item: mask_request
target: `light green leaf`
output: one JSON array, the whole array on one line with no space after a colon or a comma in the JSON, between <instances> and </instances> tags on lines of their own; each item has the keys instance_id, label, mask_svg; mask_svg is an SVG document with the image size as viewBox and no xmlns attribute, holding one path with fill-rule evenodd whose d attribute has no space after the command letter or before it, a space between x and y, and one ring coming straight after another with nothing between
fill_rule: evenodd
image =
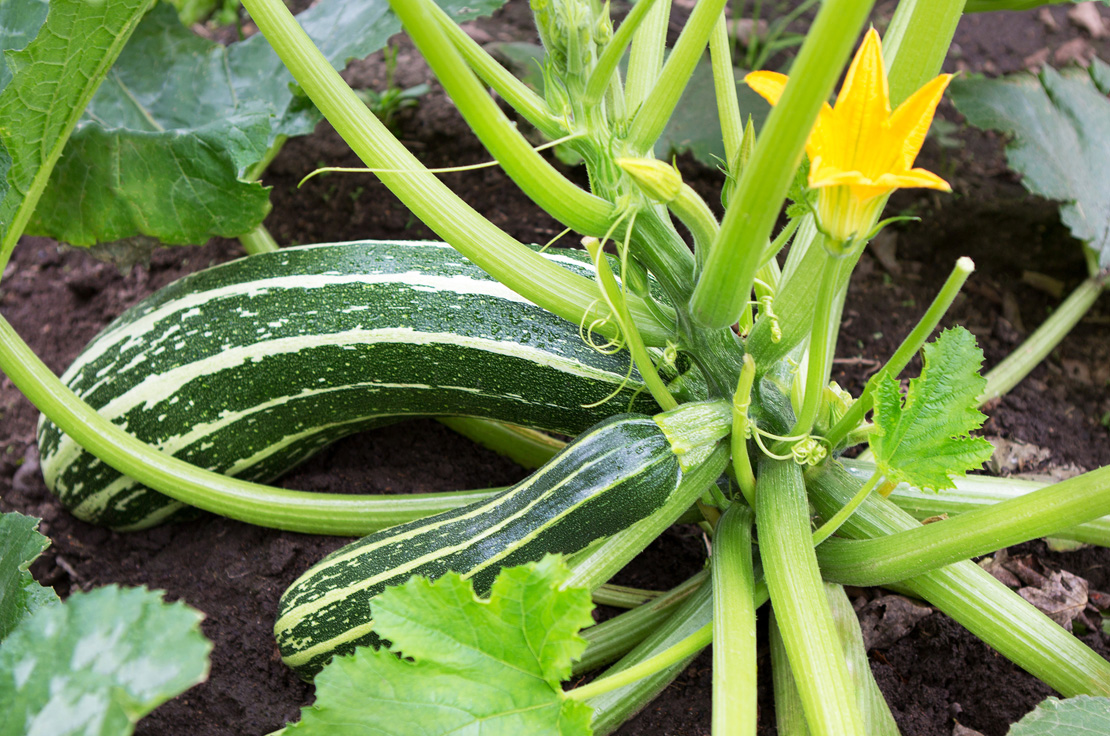
<instances>
[{"instance_id":1,"label":"light green leaf","mask_svg":"<svg viewBox=\"0 0 1110 736\"><path fill-rule=\"evenodd\" d=\"M201 244L213 236L234 237L254 229L270 211L268 189L253 181L252 170L284 137L310 134L321 116L296 89L292 78L261 34L226 47L196 36L182 26L171 6L161 4L148 15L89 107L58 166L32 226L34 232L81 246L146 236L171 244ZM297 18L333 66L341 70L351 59L362 58L381 48L401 27L385 0L322 0ZM505 0L439 0L439 4L459 21L491 13Z\"/></svg>"},{"instance_id":2,"label":"light green leaf","mask_svg":"<svg viewBox=\"0 0 1110 736\"><path fill-rule=\"evenodd\" d=\"M978 398L986 382L978 373L984 356L967 329L958 327L941 333L935 342L926 344L923 349L923 368L920 376L910 381L904 402L897 380L885 374L881 379L875 392L874 422L878 431L872 435L870 443L878 468L889 482L904 482L920 488L936 490L954 487L951 477L963 477L967 470L979 467L992 455L992 446L985 439L967 437L968 433L982 425L985 417L978 409Z\"/></svg>"},{"instance_id":3,"label":"light green leaf","mask_svg":"<svg viewBox=\"0 0 1110 736\"><path fill-rule=\"evenodd\" d=\"M1047 66L1039 76L1021 74L999 79L955 79L951 87L951 96L958 109L974 126L1001 131L1014 137L1006 148L1009 165L1023 176L1023 184L1032 193L1062 202L1061 217L1076 238L1086 242L1098 255L1100 268L1110 268L1110 197L1105 196L1110 187L1110 103L1107 97L1110 75L1105 64L1096 60L1089 71L1074 69L1062 74ZM1096 84L1101 79L1102 89Z\"/></svg>"},{"instance_id":4,"label":"light green leaf","mask_svg":"<svg viewBox=\"0 0 1110 736\"><path fill-rule=\"evenodd\" d=\"M88 593L76 593L60 605L44 607L18 625L0 647L0 711L6 715L0 722L0 736L16 736L22 734L104 736L131 734L135 722L165 701L206 678L211 644L199 633L200 614L181 603L165 604L160 594L142 589L121 589L111 585Z\"/></svg>"},{"instance_id":5,"label":"light green leaf","mask_svg":"<svg viewBox=\"0 0 1110 736\"><path fill-rule=\"evenodd\" d=\"M4 63L0 64L0 81L8 80L0 95L0 196L0 271L20 234L74 125L138 22L153 0L114 0L110 2L89 2L85 0L55 0L50 5L44 23L40 18L42 11L23 0L5 0L0 16L0 24L15 35L0 42L5 51ZM36 36L32 29L36 22L42 24Z\"/></svg>"},{"instance_id":6,"label":"light green leaf","mask_svg":"<svg viewBox=\"0 0 1110 736\"><path fill-rule=\"evenodd\" d=\"M590 595L585 589L559 589L569 573L561 559L550 555L537 563L503 570L494 582L488 602L475 597L471 583L450 572L434 582L418 577L375 598L376 633L392 643L390 651L364 648L334 661L316 677L317 703L302 711L302 721L289 729L290 734L329 736L364 734L427 736L471 732L489 736L590 735L591 708L563 696L560 683L571 675L571 661L581 655L586 643L578 634L579 629L592 623Z\"/></svg>"},{"instance_id":7,"label":"light green leaf","mask_svg":"<svg viewBox=\"0 0 1110 736\"><path fill-rule=\"evenodd\" d=\"M21 620L43 606L58 603L58 598L53 589L39 585L28 572L29 565L50 545L50 541L36 530L40 520L17 513L0 514L0 642L4 639Z\"/></svg>"},{"instance_id":8,"label":"light green leaf","mask_svg":"<svg viewBox=\"0 0 1110 736\"><path fill-rule=\"evenodd\" d=\"M1062 700L1052 697L1044 701L1035 709L1010 728L1007 736L1103 736L1110 733L1110 697L1095 697L1083 695Z\"/></svg>"}]
</instances>

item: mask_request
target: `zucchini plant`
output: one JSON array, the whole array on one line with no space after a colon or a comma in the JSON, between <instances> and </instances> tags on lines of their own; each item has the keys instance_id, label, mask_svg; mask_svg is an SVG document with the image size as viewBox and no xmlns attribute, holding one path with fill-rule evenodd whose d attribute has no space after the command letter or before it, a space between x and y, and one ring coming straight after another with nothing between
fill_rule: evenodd
<instances>
[{"instance_id":1,"label":"zucchini plant","mask_svg":"<svg viewBox=\"0 0 1110 736\"><path fill-rule=\"evenodd\" d=\"M890 221L880 219L890 192L911 186L950 191L946 180L913 165L951 76L937 75L964 0L901 0L883 40L872 27L852 55L873 3L862 0L824 0L788 75L755 71L743 81L774 107L758 136L739 110L723 0L698 0L668 55L669 0L639 0L618 25L598 0L531 0L544 50L542 96L515 79L457 26L458 4L392 0L391 8L489 154L536 205L581 237L586 253L552 252L522 244L472 209L418 162L340 77L331 60L279 0L245 0L244 6L293 79L368 166L444 243L363 242L280 249L198 273L150 297L100 333L61 379L52 375L0 317L0 367L43 412L39 435L47 481L76 515L126 531L168 521L194 507L281 529L367 536L316 564L287 590L274 628L285 662L321 683L320 700L292 730L335 734L339 724L385 733L446 733L486 725L500 733L608 733L643 706L703 647L714 643L714 733L755 734L755 615L769 603L780 731L843 735L890 732L892 719L865 667L837 585L897 585L928 601L1065 696L1110 697L1110 664L970 561L971 556L1050 533L1107 543L1102 516L1110 514L1110 467L996 501L925 526L890 500L957 487L991 454L978 430L987 380L979 375L982 355L968 331L954 327L928 342L975 266L961 257L923 317L857 397L829 381L848 280L868 241ZM403 498L315 494L271 488L263 483L350 431L418 415L435 416L541 468L511 489ZM11 159L2 206L1 266L24 227L58 215L42 198L67 138L148 4L79 7L104 33L76 53L53 42L71 31L71 0L55 0L39 23L47 30L13 55L0 111L17 106L65 60L90 79L54 96L58 123L1 138ZM586 592L612 600L603 583L669 525L691 513L713 540L709 570L660 599L577 635L588 619ZM728 177L721 219L654 149L708 46ZM589 190L572 182L540 154L488 93L488 87L541 134L575 152L589 172ZM288 110L273 113L234 171L248 194L267 157L294 128ZM578 668L613 667L587 686L562 689ZM1028 373L1043 356L1019 351L1006 380ZM903 393L898 377L920 351L924 368ZM845 451L866 444L872 461L842 463ZM251 250L271 249L248 216ZM565 447L535 429L574 436ZM835 105L826 102L847 64Z\"/></svg>"}]
</instances>

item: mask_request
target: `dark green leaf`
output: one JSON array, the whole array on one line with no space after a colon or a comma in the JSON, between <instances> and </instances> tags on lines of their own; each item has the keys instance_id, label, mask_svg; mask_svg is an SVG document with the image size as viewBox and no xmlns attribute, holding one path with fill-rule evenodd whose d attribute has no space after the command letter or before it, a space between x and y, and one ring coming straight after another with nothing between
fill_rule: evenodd
<instances>
[{"instance_id":1,"label":"dark green leaf","mask_svg":"<svg viewBox=\"0 0 1110 736\"><path fill-rule=\"evenodd\" d=\"M1063 700L1051 697L1044 701L1035 709L1010 728L1007 736L1103 736L1110 733L1110 698L1081 695Z\"/></svg>"},{"instance_id":2,"label":"dark green leaf","mask_svg":"<svg viewBox=\"0 0 1110 736\"><path fill-rule=\"evenodd\" d=\"M0 6L0 24L6 34L0 44L6 55L0 66L0 82L6 81L0 95L0 270L20 233L55 161L81 113L140 18L154 0L114 0L110 2L88 2L84 0L53 0L43 22L42 9L24 0L9 0Z\"/></svg>"},{"instance_id":3,"label":"dark green leaf","mask_svg":"<svg viewBox=\"0 0 1110 736\"><path fill-rule=\"evenodd\" d=\"M21 620L43 606L58 602L58 598L52 589L38 584L28 572L29 565L49 546L49 540L36 530L40 520L17 513L6 513L0 516L0 642L4 639Z\"/></svg>"},{"instance_id":4,"label":"dark green leaf","mask_svg":"<svg viewBox=\"0 0 1110 736\"><path fill-rule=\"evenodd\" d=\"M503 570L494 582L488 602L477 598L470 583L452 572L433 582L421 577L385 591L374 602L376 633L392 643L392 651L364 648L334 661L316 677L317 702L302 712L302 721L289 729L290 733L324 736L363 734L430 736L470 732L491 736L574 736L590 733L590 707L564 697L559 683L571 675L571 661L581 655L586 643L577 633L581 627L592 624L590 594L584 589L560 589L569 572L559 557L549 556L537 563Z\"/></svg>"},{"instance_id":5,"label":"dark green leaf","mask_svg":"<svg viewBox=\"0 0 1110 736\"><path fill-rule=\"evenodd\" d=\"M269 212L268 189L251 180L251 171L283 137L311 133L320 116L305 98L295 93L292 78L261 34L227 47L199 38L181 25L173 8L160 4L144 20L84 116L56 170L33 224L34 232L82 246L148 235L169 244L203 243L213 236L233 237L251 231ZM386 0L322 0L297 18L336 69L381 48L400 27ZM439 4L459 21L491 13L505 0L440 0Z\"/></svg>"},{"instance_id":6,"label":"dark green leaf","mask_svg":"<svg viewBox=\"0 0 1110 736\"><path fill-rule=\"evenodd\" d=\"M998 79L958 79L953 81L951 93L954 103L973 125L1005 132L1014 137L1007 147L1007 159L1012 168L1023 175L1023 184L1033 193L1062 202L1061 216L1075 237L1086 242L1098 254L1101 268L1110 268L1110 187L1110 101L1105 97L1110 78L1105 64L1098 62L1088 71L1074 69L1062 74L1048 67L1037 77L1027 74Z\"/></svg>"},{"instance_id":7,"label":"dark green leaf","mask_svg":"<svg viewBox=\"0 0 1110 736\"><path fill-rule=\"evenodd\" d=\"M76 593L60 605L44 607L19 625L0 646L0 711L6 715L0 723L0 735L36 734L98 736L114 736L132 733L134 723L156 706L206 678L211 644L199 633L200 614L181 603L165 604L160 594L142 589L123 589L111 586L88 593Z\"/></svg>"},{"instance_id":8,"label":"dark green leaf","mask_svg":"<svg viewBox=\"0 0 1110 736\"><path fill-rule=\"evenodd\" d=\"M937 340L924 346L922 375L911 380L904 402L896 379L886 375L881 378L875 393L874 421L878 431L871 436L871 447L879 469L889 482L905 482L920 488L936 490L954 487L950 477L964 475L967 470L981 466L992 454L992 446L985 439L967 437L968 433L981 426L985 416L978 409L978 399L986 382L978 373L984 356L970 333L961 327L941 332Z\"/></svg>"}]
</instances>

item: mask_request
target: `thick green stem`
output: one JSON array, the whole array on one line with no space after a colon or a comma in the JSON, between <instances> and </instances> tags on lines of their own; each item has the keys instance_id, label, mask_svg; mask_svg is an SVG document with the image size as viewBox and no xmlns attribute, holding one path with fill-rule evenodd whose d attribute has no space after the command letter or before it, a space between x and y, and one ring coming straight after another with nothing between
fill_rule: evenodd
<instances>
[{"instance_id":1,"label":"thick green stem","mask_svg":"<svg viewBox=\"0 0 1110 736\"><path fill-rule=\"evenodd\" d=\"M884 59L887 65L891 104L897 106L938 73L951 43L966 0L901 0L883 40Z\"/></svg>"},{"instance_id":2,"label":"thick green stem","mask_svg":"<svg viewBox=\"0 0 1110 736\"><path fill-rule=\"evenodd\" d=\"M246 0L245 7L305 92L368 167L404 173L381 172L378 177L430 228L493 277L540 306L575 323L589 323L605 317L605 310L596 306L597 294L595 283L551 263L505 233L475 211L432 174L376 118L325 59L280 0ZM648 345L663 346L672 333L654 317L641 300L629 298L630 309ZM608 337L615 336L615 328L601 324L596 331Z\"/></svg>"},{"instance_id":3,"label":"thick green stem","mask_svg":"<svg viewBox=\"0 0 1110 736\"><path fill-rule=\"evenodd\" d=\"M756 609L754 603L755 582L752 558L752 524L754 519L751 509L740 504L732 504L719 521L713 538L712 573L714 609L713 632L713 692L712 729L715 734L739 736L756 733L758 709L756 679Z\"/></svg>"},{"instance_id":4,"label":"thick green stem","mask_svg":"<svg viewBox=\"0 0 1110 736\"><path fill-rule=\"evenodd\" d=\"M849 674L843 658L811 542L809 512L801 469L791 461L777 461L766 457L761 461L756 505L761 557L768 588L810 729L814 736L848 736L865 734Z\"/></svg>"},{"instance_id":5,"label":"thick green stem","mask_svg":"<svg viewBox=\"0 0 1110 736\"><path fill-rule=\"evenodd\" d=\"M735 74L730 51L732 42L728 35L726 15L722 13L714 27L710 40L710 51L718 116L721 129L727 166L732 167L738 160L744 133L744 123L740 112L736 88ZM729 170L730 175L737 173Z\"/></svg>"},{"instance_id":6,"label":"thick green stem","mask_svg":"<svg viewBox=\"0 0 1110 736\"><path fill-rule=\"evenodd\" d=\"M840 325L844 292L839 288L845 270L854 265L855 258L826 255L827 259L823 267L815 302L808 352L807 369L804 387L803 402L791 435L807 435L811 430L818 414L825 389L828 383Z\"/></svg>"},{"instance_id":7,"label":"thick green stem","mask_svg":"<svg viewBox=\"0 0 1110 736\"><path fill-rule=\"evenodd\" d=\"M598 104L604 95L627 47L657 0L645 0L636 3L620 25L598 59L587 82L583 100L584 107Z\"/></svg>"},{"instance_id":8,"label":"thick green stem","mask_svg":"<svg viewBox=\"0 0 1110 736\"><path fill-rule=\"evenodd\" d=\"M446 494L362 496L291 491L243 481L207 471L163 453L142 442L98 414L52 374L19 337L7 321L0 317L0 369L39 410L84 448L115 469L145 485L189 505L252 524L307 533L361 536L376 530L454 508L489 497L497 489Z\"/></svg>"},{"instance_id":9,"label":"thick green stem","mask_svg":"<svg viewBox=\"0 0 1110 736\"><path fill-rule=\"evenodd\" d=\"M675 588L656 597L609 620L583 630L582 635L587 641L587 647L584 653L573 665L574 674L579 674L591 671L620 658L641 642L673 614L680 605L705 583L708 574L704 571L693 576ZM593 596L597 603L597 590Z\"/></svg>"},{"instance_id":10,"label":"thick green stem","mask_svg":"<svg viewBox=\"0 0 1110 736\"><path fill-rule=\"evenodd\" d=\"M588 235L600 236L609 229L614 213L612 204L581 189L561 174L535 150L514 124L500 109L448 39L428 6L429 0L391 0L391 5L410 36L470 127L506 172L530 199L565 225Z\"/></svg>"},{"instance_id":11,"label":"thick green stem","mask_svg":"<svg viewBox=\"0 0 1110 736\"><path fill-rule=\"evenodd\" d=\"M1061 627L973 562L960 562L902 581L902 585L927 600L996 650L1067 697L1080 694L1110 695L1110 664ZM883 497L872 494L842 528L842 534L859 539L878 537L921 526L918 522ZM836 462L811 470L807 479L811 500L821 515L832 515L858 490L859 484Z\"/></svg>"},{"instance_id":12,"label":"thick green stem","mask_svg":"<svg viewBox=\"0 0 1110 736\"><path fill-rule=\"evenodd\" d=\"M482 446L507 457L528 470L540 467L566 446L566 443L536 430L473 417L443 417L438 419L444 425Z\"/></svg>"},{"instance_id":13,"label":"thick green stem","mask_svg":"<svg viewBox=\"0 0 1110 736\"><path fill-rule=\"evenodd\" d=\"M829 96L873 3L869 0L825 0L793 65L791 77L778 104L773 108L727 208L720 233L691 300L691 312L699 323L712 327L724 327L735 323L749 298L754 276L761 262L765 246L802 155L804 146L821 106Z\"/></svg>"},{"instance_id":14,"label":"thick green stem","mask_svg":"<svg viewBox=\"0 0 1110 736\"><path fill-rule=\"evenodd\" d=\"M695 7L668 58L653 88L646 98L647 103L641 106L633 119L626 142L630 151L637 155L647 155L653 148L655 141L659 138L679 101L705 49L714 28L720 18L727 0L698 0Z\"/></svg>"},{"instance_id":15,"label":"thick green stem","mask_svg":"<svg viewBox=\"0 0 1110 736\"><path fill-rule=\"evenodd\" d=\"M772 609L769 624L769 643L774 694L776 729L781 736L809 736L809 733L801 700L777 620Z\"/></svg>"},{"instance_id":16,"label":"thick green stem","mask_svg":"<svg viewBox=\"0 0 1110 736\"><path fill-rule=\"evenodd\" d=\"M851 499L820 527L813 533L813 544L815 548L837 531L866 499L874 488L883 477L882 473L876 470L867 481Z\"/></svg>"},{"instance_id":17,"label":"thick green stem","mask_svg":"<svg viewBox=\"0 0 1110 736\"><path fill-rule=\"evenodd\" d=\"M897 377L924 344L936 328L975 267L970 258L961 257L943 286L925 313L884 366L868 380L860 396L825 437L834 449L852 431L859 425L867 411L872 407L873 393L882 376Z\"/></svg>"},{"instance_id":18,"label":"thick green stem","mask_svg":"<svg viewBox=\"0 0 1110 736\"><path fill-rule=\"evenodd\" d=\"M657 80L663 63L667 31L670 13L671 0L658 0L653 6L643 22L639 31L633 37L626 80L625 94L626 108L633 113L649 99L649 95Z\"/></svg>"},{"instance_id":19,"label":"thick green stem","mask_svg":"<svg viewBox=\"0 0 1110 736\"><path fill-rule=\"evenodd\" d=\"M275 240L263 224L260 224L251 231L239 237L239 241L243 246L248 255L254 255L262 253L273 252L279 249Z\"/></svg>"},{"instance_id":20,"label":"thick green stem","mask_svg":"<svg viewBox=\"0 0 1110 736\"><path fill-rule=\"evenodd\" d=\"M1110 281L1105 277L1090 277L1082 282L1023 343L986 374L987 384L979 403L984 403L1007 393L1029 374L1063 339L1096 302Z\"/></svg>"},{"instance_id":21,"label":"thick green stem","mask_svg":"<svg viewBox=\"0 0 1110 736\"><path fill-rule=\"evenodd\" d=\"M642 679L659 673L687 660L697 654L712 641L713 624L709 623L661 652L644 661L600 679L566 692L568 698L576 700L585 700L626 687Z\"/></svg>"},{"instance_id":22,"label":"thick green stem","mask_svg":"<svg viewBox=\"0 0 1110 736\"><path fill-rule=\"evenodd\" d=\"M1048 487L1048 483L1012 478L999 478L977 475L954 479L957 488L946 490L940 493L920 490L903 483L895 487L887 498L920 521L943 516L960 514L976 509L986 507ZM1053 532L1052 537L1072 540L1088 544L1110 547L1110 516L1105 516L1062 531ZM845 467L856 479L865 480L875 472L875 464L863 461L841 459Z\"/></svg>"},{"instance_id":23,"label":"thick green stem","mask_svg":"<svg viewBox=\"0 0 1110 736\"><path fill-rule=\"evenodd\" d=\"M948 519L900 532L890 537L853 541L830 539L817 550L823 575L829 580L845 584L866 586L898 581L954 562L989 553L1001 548L1058 532L1110 513L1110 465L1019 497Z\"/></svg>"},{"instance_id":24,"label":"thick green stem","mask_svg":"<svg viewBox=\"0 0 1110 736\"><path fill-rule=\"evenodd\" d=\"M517 78L512 73L489 54L462 29L436 3L427 7L436 18L445 34L470 66L486 84L496 91L509 105L549 138L556 139L562 137L568 133L552 115L545 100Z\"/></svg>"}]
</instances>

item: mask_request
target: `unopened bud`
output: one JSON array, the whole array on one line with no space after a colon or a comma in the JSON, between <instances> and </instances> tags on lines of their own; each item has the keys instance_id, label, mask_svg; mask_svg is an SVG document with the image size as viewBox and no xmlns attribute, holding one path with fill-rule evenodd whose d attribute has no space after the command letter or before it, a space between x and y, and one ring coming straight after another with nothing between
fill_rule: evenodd
<instances>
[{"instance_id":1,"label":"unopened bud","mask_svg":"<svg viewBox=\"0 0 1110 736\"><path fill-rule=\"evenodd\" d=\"M619 167L626 172L641 190L653 199L665 203L670 203L678 197L684 182L676 168L657 159L637 158L619 158L615 161Z\"/></svg>"}]
</instances>

